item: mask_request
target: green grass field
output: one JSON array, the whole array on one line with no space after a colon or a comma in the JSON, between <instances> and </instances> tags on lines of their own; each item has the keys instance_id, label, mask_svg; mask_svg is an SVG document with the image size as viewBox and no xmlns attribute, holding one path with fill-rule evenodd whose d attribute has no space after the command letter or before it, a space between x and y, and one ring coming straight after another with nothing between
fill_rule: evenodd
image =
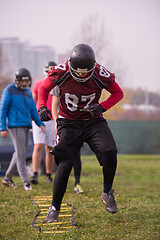
<instances>
[{"instance_id":1,"label":"green grass field","mask_svg":"<svg viewBox=\"0 0 160 240\"><path fill-rule=\"evenodd\" d=\"M81 183L84 189L84 194L80 195L74 193L73 189L74 185L74 180L73 171L70 177L67 190L63 200L64 203L69 203L74 205L76 222L80 228L78 229L75 227L67 230L63 233L48 233L40 232L36 229L32 227L32 222L38 211L37 206L29 199L38 196L52 195L52 184L46 183L45 176L39 176L39 185L33 186L33 191L24 191L19 177L14 177L13 179L18 188L10 188L0 184L0 239L4 239L8 240L13 239L31 240L44 239L75 239L88 240L101 239L105 240L112 239L128 239L133 240L137 239L148 240L154 239L156 240L160 239L160 155L118 155L118 166L114 184L116 199L119 210L116 214L112 214L106 211L105 207L100 198L102 190L102 170L94 156L82 156L82 172ZM39 219L39 225L43 227L43 221ZM49 223L46 227L51 228Z\"/></svg>"}]
</instances>

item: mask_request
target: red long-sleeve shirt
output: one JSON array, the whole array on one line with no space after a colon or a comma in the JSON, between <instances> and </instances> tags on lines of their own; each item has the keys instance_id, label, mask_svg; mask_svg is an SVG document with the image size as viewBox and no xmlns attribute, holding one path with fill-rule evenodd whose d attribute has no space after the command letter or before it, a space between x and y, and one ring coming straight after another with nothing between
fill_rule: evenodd
<instances>
[{"instance_id":1,"label":"red long-sleeve shirt","mask_svg":"<svg viewBox=\"0 0 160 240\"><path fill-rule=\"evenodd\" d=\"M92 104L99 103L100 98L102 89L105 88L111 95L104 102L100 103L104 109L108 110L123 98L123 91L115 81L115 77L114 74L105 69L102 65L96 64L96 67L92 76L87 82L81 83L75 80L71 75L69 69L68 62L63 63L63 64L53 67L48 76L45 80L42 85L39 89L38 94L39 101L38 108L39 110L42 106L46 106L49 91L56 86L54 85L58 85L60 89L60 104L59 115L65 118L75 120L83 120L101 117L99 116L92 117L89 111L89 106Z\"/></svg>"}]
</instances>

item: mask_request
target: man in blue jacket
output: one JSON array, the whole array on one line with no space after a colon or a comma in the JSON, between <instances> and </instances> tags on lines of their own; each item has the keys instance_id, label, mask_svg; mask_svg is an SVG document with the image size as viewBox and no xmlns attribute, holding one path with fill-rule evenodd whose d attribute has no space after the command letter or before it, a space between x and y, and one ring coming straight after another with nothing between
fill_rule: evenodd
<instances>
[{"instance_id":1,"label":"man in blue jacket","mask_svg":"<svg viewBox=\"0 0 160 240\"><path fill-rule=\"evenodd\" d=\"M15 82L9 85L3 90L1 98L0 107L0 133L1 137L6 138L8 137L8 133L7 128L8 128L12 139L15 151L13 154L10 164L7 170L4 178L2 181L3 184L7 186L13 187L14 185L12 178L17 168L19 175L21 179L24 184L24 190L32 190L29 179L27 175L26 164L26 159L28 144L29 134L29 130L32 126L31 120L34 120L36 124L40 127L42 132L45 133L45 127L43 122L39 118L34 100L33 99L32 94L29 88L32 82L32 78L30 73L26 68L21 68L16 72L15 77Z\"/></svg>"}]
</instances>

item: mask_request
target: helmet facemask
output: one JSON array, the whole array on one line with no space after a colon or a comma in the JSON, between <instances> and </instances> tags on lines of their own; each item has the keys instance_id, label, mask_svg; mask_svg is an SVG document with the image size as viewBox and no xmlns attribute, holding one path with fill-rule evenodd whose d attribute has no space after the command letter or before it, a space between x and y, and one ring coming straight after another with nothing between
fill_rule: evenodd
<instances>
[{"instance_id":1,"label":"helmet facemask","mask_svg":"<svg viewBox=\"0 0 160 240\"><path fill-rule=\"evenodd\" d=\"M44 67L44 75L47 76L49 71L51 70L52 66L47 66L49 67Z\"/></svg>"},{"instance_id":2,"label":"helmet facemask","mask_svg":"<svg viewBox=\"0 0 160 240\"><path fill-rule=\"evenodd\" d=\"M21 78L15 79L15 82L17 86L18 87L23 90L27 88L30 88L31 86L31 81L29 77L23 77ZM27 83L28 84L22 85L20 83L20 82L24 82L23 81Z\"/></svg>"},{"instance_id":3,"label":"helmet facemask","mask_svg":"<svg viewBox=\"0 0 160 240\"><path fill-rule=\"evenodd\" d=\"M32 83L32 78L30 73L27 69L23 68L21 68L16 72L15 77L15 83L17 87L23 90L27 88L30 88ZM26 82L25 83L25 84L22 83Z\"/></svg>"},{"instance_id":4,"label":"helmet facemask","mask_svg":"<svg viewBox=\"0 0 160 240\"><path fill-rule=\"evenodd\" d=\"M44 74L47 78L48 74L49 70L50 71L52 67L57 65L55 62L51 61L50 61L45 65L44 70Z\"/></svg>"},{"instance_id":5,"label":"helmet facemask","mask_svg":"<svg viewBox=\"0 0 160 240\"><path fill-rule=\"evenodd\" d=\"M94 72L94 71L96 64L97 63L95 63L93 68L89 70L87 68L83 69L80 68L74 69L71 65L69 60L69 68L71 76L77 81L83 83L89 80L89 78L91 78Z\"/></svg>"}]
</instances>

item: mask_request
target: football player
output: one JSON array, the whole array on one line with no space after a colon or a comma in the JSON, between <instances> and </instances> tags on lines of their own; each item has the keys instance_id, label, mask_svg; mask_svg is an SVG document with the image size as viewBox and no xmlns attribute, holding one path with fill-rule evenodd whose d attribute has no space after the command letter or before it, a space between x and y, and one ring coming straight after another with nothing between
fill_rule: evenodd
<instances>
[{"instance_id":1,"label":"football player","mask_svg":"<svg viewBox=\"0 0 160 240\"><path fill-rule=\"evenodd\" d=\"M53 149L51 153L55 156L55 160L58 166L53 185L53 195L52 204L45 220L47 222L53 222L57 220L60 210L63 197L65 193L75 154L79 151L83 143L86 142L90 147L97 157L100 165L103 169L103 189L101 197L102 201L106 204L106 210L112 213L116 213L118 210L114 195L114 191L112 187L117 165L117 149L115 141L106 120L103 118L102 113L108 110L123 98L123 92L119 85L115 82L115 75L109 71L104 67L96 62L95 54L92 48L85 44L78 44L71 52L69 60L64 63L52 68L39 90L39 105L38 105L40 120L45 121L50 120L50 112L46 106L47 97L51 89L58 85L60 89L60 103L59 114L57 122L57 129L58 143ZM99 104L102 88L110 93L109 98Z\"/></svg>"},{"instance_id":2,"label":"football player","mask_svg":"<svg viewBox=\"0 0 160 240\"><path fill-rule=\"evenodd\" d=\"M74 190L77 194L78 193L82 194L84 192L82 187L80 183L81 169L81 161L80 152L78 152L75 157L75 159L73 163L74 171L75 185ZM60 90L58 86L54 87L50 93L52 96L52 114L55 124L55 126L57 129L56 125L57 127L58 110L59 106Z\"/></svg>"},{"instance_id":3,"label":"football player","mask_svg":"<svg viewBox=\"0 0 160 240\"><path fill-rule=\"evenodd\" d=\"M46 181L50 183L53 181L51 175L53 170L54 164L54 159L53 155L50 154L50 150L54 147L55 143L56 134L55 129L53 117L49 120L49 121L45 122L45 133L44 135L42 131L38 131L40 130L34 122L33 120L32 124L33 136L34 146L32 158L33 171L33 175L31 178L31 183L34 184L38 184L38 172L39 170L42 157L42 153L45 145L45 154L46 174ZM38 91L40 87L44 80L45 79L43 79L38 81L33 85L32 92L33 98L37 106L38 100ZM52 67L57 65L54 61L50 61L45 65L44 70L45 78L47 77L48 73L48 72L51 68ZM51 110L52 102L52 98L50 94L49 94L47 102L47 107L50 111Z\"/></svg>"}]
</instances>

